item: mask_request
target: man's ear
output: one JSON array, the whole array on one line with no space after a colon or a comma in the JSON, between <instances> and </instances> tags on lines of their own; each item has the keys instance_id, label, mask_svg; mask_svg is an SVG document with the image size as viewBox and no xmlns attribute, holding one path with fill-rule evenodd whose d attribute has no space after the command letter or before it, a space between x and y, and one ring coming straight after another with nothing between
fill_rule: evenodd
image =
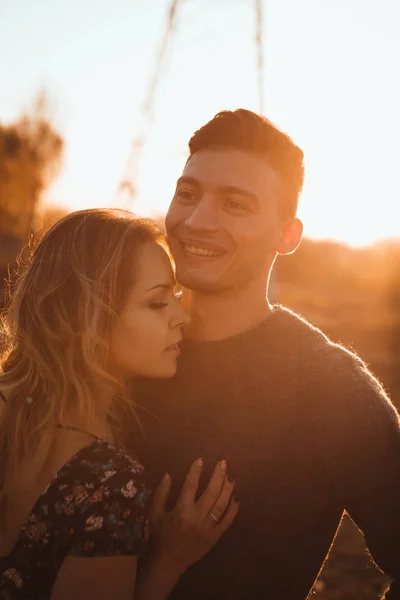
<instances>
[{"instance_id":1,"label":"man's ear","mask_svg":"<svg viewBox=\"0 0 400 600\"><path fill-rule=\"evenodd\" d=\"M284 225L282 229L282 235L275 248L276 252L281 255L285 255L293 253L297 249L300 244L302 237L303 229L303 225L300 219L294 218Z\"/></svg>"}]
</instances>

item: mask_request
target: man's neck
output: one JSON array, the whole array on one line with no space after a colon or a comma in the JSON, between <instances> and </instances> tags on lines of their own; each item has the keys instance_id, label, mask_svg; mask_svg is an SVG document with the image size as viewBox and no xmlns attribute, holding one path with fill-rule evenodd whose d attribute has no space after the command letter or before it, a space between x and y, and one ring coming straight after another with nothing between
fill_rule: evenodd
<instances>
[{"instance_id":1,"label":"man's neck","mask_svg":"<svg viewBox=\"0 0 400 600\"><path fill-rule=\"evenodd\" d=\"M266 297L267 289L253 289L247 288L239 290L231 290L218 294L210 294L204 295L188 289L183 289L182 303L191 316L191 323L185 327L185 335L192 339L208 341L214 341L229 338L254 328L266 319L271 312L271 308Z\"/></svg>"}]
</instances>

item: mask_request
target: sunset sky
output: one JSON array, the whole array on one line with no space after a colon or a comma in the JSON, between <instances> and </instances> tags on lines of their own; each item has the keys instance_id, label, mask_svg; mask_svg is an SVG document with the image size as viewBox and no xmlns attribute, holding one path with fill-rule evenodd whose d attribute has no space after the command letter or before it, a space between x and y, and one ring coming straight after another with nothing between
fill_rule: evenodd
<instances>
[{"instance_id":1,"label":"sunset sky","mask_svg":"<svg viewBox=\"0 0 400 600\"><path fill-rule=\"evenodd\" d=\"M400 84L400 1L396 0L264 0L265 114L302 147L306 157L306 183L299 212L305 223L305 234L315 238L333 238L357 245L400 234ZM142 126L140 110L166 21L170 0L0 0L0 122L10 122L31 106L38 89L46 89L51 99L52 118L67 142L63 173L48 195L48 200L73 208L115 205L117 187L128 157L130 145ZM140 163L136 199L132 209L147 215L165 213L186 156L187 141L192 133L221 109L243 107L258 111L254 3L250 0L182 0L178 9L176 28L167 55L155 102L154 115Z\"/></svg>"}]
</instances>

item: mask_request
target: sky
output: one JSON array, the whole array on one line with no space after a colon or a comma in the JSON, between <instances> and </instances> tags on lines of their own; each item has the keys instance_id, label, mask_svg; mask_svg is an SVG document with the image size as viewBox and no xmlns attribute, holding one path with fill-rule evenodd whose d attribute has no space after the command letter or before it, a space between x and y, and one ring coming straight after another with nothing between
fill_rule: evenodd
<instances>
[{"instance_id":1,"label":"sky","mask_svg":"<svg viewBox=\"0 0 400 600\"><path fill-rule=\"evenodd\" d=\"M143 121L142 108L166 24L170 0L17 0L0 0L0 123L12 122L25 110L29 110L39 90L47 90L50 114L66 143L62 172L45 200L74 209L92 206L117 206L126 201L117 194L133 141L143 132L145 145L136 163L136 195L133 202L123 205L143 215L160 215L166 211L187 155L187 143L192 133L221 110L243 107L259 112L255 32L255 3L251 0L180 0L160 77L150 122ZM336 239L357 246L400 235L400 181L399 174L400 102L400 0L263 0L264 114L292 137L305 152L306 180L299 210L307 237Z\"/></svg>"}]
</instances>

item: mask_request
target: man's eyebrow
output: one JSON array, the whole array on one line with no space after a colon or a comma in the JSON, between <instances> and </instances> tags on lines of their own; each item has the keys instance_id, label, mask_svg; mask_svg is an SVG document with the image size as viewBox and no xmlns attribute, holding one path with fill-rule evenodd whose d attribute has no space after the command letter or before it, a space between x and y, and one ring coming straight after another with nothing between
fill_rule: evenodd
<instances>
[{"instance_id":1,"label":"man's eyebrow","mask_svg":"<svg viewBox=\"0 0 400 600\"><path fill-rule=\"evenodd\" d=\"M219 186L218 191L225 193L234 193L242 195L247 197L253 200L258 202L258 198L256 194L245 189L239 187L233 186ZM177 181L177 185L186 183L192 185L199 187L201 187L200 182L196 179L190 176L181 176Z\"/></svg>"},{"instance_id":2,"label":"man's eyebrow","mask_svg":"<svg viewBox=\"0 0 400 600\"><path fill-rule=\"evenodd\" d=\"M244 196L258 203L258 199L257 195L252 192L249 191L235 186L222 186L218 188L218 190L223 193L232 193Z\"/></svg>"},{"instance_id":3,"label":"man's eyebrow","mask_svg":"<svg viewBox=\"0 0 400 600\"><path fill-rule=\"evenodd\" d=\"M189 176L181 176L177 181L177 186L180 184L184 184L184 183L200 187L200 182L194 178Z\"/></svg>"}]
</instances>

